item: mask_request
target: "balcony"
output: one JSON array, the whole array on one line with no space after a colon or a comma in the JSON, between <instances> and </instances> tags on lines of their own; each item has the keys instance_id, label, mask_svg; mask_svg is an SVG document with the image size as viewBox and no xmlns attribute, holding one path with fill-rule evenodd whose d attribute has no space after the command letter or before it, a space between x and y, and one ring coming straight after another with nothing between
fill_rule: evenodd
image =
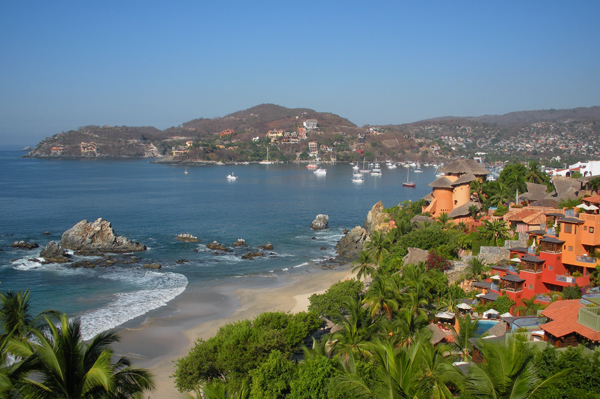
<instances>
[{"instance_id":1,"label":"balcony","mask_svg":"<svg viewBox=\"0 0 600 399\"><path fill-rule=\"evenodd\" d=\"M595 331L600 331L600 307L595 307L591 308L586 307L586 308L579 308L578 323L579 323Z\"/></svg>"},{"instance_id":2,"label":"balcony","mask_svg":"<svg viewBox=\"0 0 600 399\"><path fill-rule=\"evenodd\" d=\"M576 282L576 278L571 276L557 275L556 276L556 281L568 283L574 283Z\"/></svg>"},{"instance_id":3,"label":"balcony","mask_svg":"<svg viewBox=\"0 0 600 399\"><path fill-rule=\"evenodd\" d=\"M500 289L498 285L494 283L491 283L490 288L493 291L500 291Z\"/></svg>"},{"instance_id":4,"label":"balcony","mask_svg":"<svg viewBox=\"0 0 600 399\"><path fill-rule=\"evenodd\" d=\"M597 259L592 257L586 256L576 256L576 260L579 262L587 263L591 264L595 264L597 263Z\"/></svg>"},{"instance_id":5,"label":"balcony","mask_svg":"<svg viewBox=\"0 0 600 399\"><path fill-rule=\"evenodd\" d=\"M586 305L584 306L593 305L597 305L598 299L599 297L600 299L600 293L592 293L583 295L582 294L582 298L580 300L581 304Z\"/></svg>"},{"instance_id":6,"label":"balcony","mask_svg":"<svg viewBox=\"0 0 600 399\"><path fill-rule=\"evenodd\" d=\"M535 299L538 301L546 303L550 303L551 299L550 296L543 294L539 294L537 295L536 295Z\"/></svg>"}]
</instances>

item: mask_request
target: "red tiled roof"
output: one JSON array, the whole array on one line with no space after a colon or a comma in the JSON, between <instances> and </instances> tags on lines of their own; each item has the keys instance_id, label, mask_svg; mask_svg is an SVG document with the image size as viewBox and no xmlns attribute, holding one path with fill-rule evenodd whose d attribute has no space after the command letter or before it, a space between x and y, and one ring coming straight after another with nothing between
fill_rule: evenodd
<instances>
[{"instance_id":1,"label":"red tiled roof","mask_svg":"<svg viewBox=\"0 0 600 399\"><path fill-rule=\"evenodd\" d=\"M574 332L592 341L600 341L600 333L582 325L577 322L580 308L584 307L579 300L566 300L564 301L558 301L550 304L546 309L542 311L542 315L548 317L551 321L540 326L541 329L556 337L561 337Z\"/></svg>"},{"instance_id":2,"label":"red tiled roof","mask_svg":"<svg viewBox=\"0 0 600 399\"><path fill-rule=\"evenodd\" d=\"M582 199L582 201L587 202L593 203L600 204L600 195L596 195L598 196L588 197L586 197Z\"/></svg>"}]
</instances>

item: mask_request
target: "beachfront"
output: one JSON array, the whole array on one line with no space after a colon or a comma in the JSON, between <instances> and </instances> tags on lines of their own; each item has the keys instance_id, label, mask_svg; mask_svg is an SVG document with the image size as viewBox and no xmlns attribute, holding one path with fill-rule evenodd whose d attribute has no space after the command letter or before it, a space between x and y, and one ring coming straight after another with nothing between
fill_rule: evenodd
<instances>
[{"instance_id":1,"label":"beachfront","mask_svg":"<svg viewBox=\"0 0 600 399\"><path fill-rule=\"evenodd\" d=\"M176 390L172 377L176 360L186 355L197 339L207 339L215 335L219 328L226 324L245 319L251 319L264 312L281 311L294 313L307 310L309 303L308 298L314 293L322 293L335 283L353 277L350 264L346 264L331 270L314 269L287 277L257 279L252 277L236 279L230 283L210 288L204 291L187 291L169 305L176 308L177 313L170 317L156 319L139 329L131 329L121 332L121 343L115 346L116 351L131 358L136 366L148 368L155 376L156 389L150 393L150 398L184 398L183 394Z\"/></svg>"}]
</instances>

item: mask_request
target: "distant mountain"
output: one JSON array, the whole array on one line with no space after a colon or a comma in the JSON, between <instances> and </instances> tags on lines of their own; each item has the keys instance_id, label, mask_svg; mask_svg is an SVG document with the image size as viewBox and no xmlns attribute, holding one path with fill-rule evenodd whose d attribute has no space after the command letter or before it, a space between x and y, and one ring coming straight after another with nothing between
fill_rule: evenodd
<instances>
[{"instance_id":1,"label":"distant mountain","mask_svg":"<svg viewBox=\"0 0 600 399\"><path fill-rule=\"evenodd\" d=\"M383 159L472 156L476 151L491 154L519 154L528 156L551 157L571 155L600 157L600 106L559 110L546 110L514 112L502 115L488 115L476 117L461 117L447 116L398 125L376 126L369 129L357 126L344 117L307 108L292 109L273 104L262 104L223 117L193 119L178 126L162 130L151 127L84 126L75 131L64 132L44 139L26 157L150 157L169 156L184 161L202 160L217 161L234 159L240 161L261 159L266 146L252 146L252 139L259 136L264 143L266 133L271 130L285 131L287 140L278 139L271 143L271 155L282 160L294 160L297 154L307 151L307 143L293 138L305 121L315 118L318 122L318 128L308 132L310 139L327 148L323 155L337 154L338 159L353 160L361 154ZM232 135L219 135L226 130L235 131Z\"/></svg>"}]
</instances>

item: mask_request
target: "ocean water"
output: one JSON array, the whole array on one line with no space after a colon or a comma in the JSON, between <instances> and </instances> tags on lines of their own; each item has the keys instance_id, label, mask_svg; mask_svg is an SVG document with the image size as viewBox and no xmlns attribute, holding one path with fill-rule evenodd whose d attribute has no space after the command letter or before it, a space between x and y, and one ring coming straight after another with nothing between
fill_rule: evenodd
<instances>
[{"instance_id":1,"label":"ocean water","mask_svg":"<svg viewBox=\"0 0 600 399\"><path fill-rule=\"evenodd\" d=\"M418 200L431 191L428 184L435 179L434 168L424 168L424 173L410 175L417 183L417 188L404 188L401 183L406 180L406 168L383 169L382 176L365 176L365 183L353 183L349 164L325 165L327 175L316 175L302 164L215 166L177 166L152 164L150 160L49 160L23 159L18 148L0 146L0 291L32 289L32 313L51 308L81 317L86 338L103 330L113 328L163 306L186 290L210 286L236 276L263 276L284 275L335 255L334 247L344 230L363 224L367 212L380 200L387 208L406 200ZM92 269L71 267L70 263L43 265L35 261L44 245L51 240L59 242L62 233L83 219L91 221L100 218L110 221L117 233L147 245L149 250L134 255L141 258L139 262ZM252 251L269 242L275 247L264 258L240 259L247 249L230 247L239 238L244 238ZM319 213L329 214L329 229L314 232L308 226ZM9 244L18 240L32 241L41 245L37 250L12 249ZM232 253L218 254L204 246L215 240L233 249ZM187 231L201 239L199 243L177 242L175 235ZM163 266L160 270L144 269L142 263L157 262ZM235 181L228 181L225 176L233 171L239 178Z\"/></svg>"}]
</instances>

